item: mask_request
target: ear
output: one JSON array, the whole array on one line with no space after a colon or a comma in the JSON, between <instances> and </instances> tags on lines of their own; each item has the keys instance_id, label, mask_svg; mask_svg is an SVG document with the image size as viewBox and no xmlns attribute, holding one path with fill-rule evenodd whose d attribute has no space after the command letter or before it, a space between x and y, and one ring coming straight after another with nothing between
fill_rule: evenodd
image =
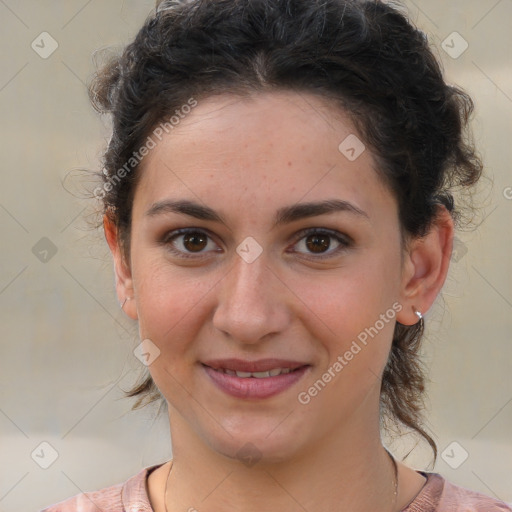
<instances>
[{"instance_id":1,"label":"ear","mask_svg":"<svg viewBox=\"0 0 512 512\"><path fill-rule=\"evenodd\" d=\"M448 271L452 252L454 232L454 223L451 215L444 206L439 206L436 217L429 231L424 237L412 239L409 243L404 256L400 301L403 308L397 316L397 321L404 325L412 325L418 322L418 318L414 311L424 314L429 310L444 284Z\"/></svg>"},{"instance_id":2,"label":"ear","mask_svg":"<svg viewBox=\"0 0 512 512\"><path fill-rule=\"evenodd\" d=\"M113 257L116 282L116 292L121 306L124 302L123 310L129 317L135 320L138 318L137 315L136 302L134 296L133 282L129 265L125 260L124 255L122 251L117 228L106 213L103 218L103 224L105 236Z\"/></svg>"}]
</instances>

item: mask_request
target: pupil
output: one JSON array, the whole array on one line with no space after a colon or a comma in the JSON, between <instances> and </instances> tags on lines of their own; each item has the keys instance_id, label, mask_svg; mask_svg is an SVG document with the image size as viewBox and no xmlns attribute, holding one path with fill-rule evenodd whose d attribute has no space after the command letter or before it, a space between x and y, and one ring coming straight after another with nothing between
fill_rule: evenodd
<instances>
[{"instance_id":1,"label":"pupil","mask_svg":"<svg viewBox=\"0 0 512 512\"><path fill-rule=\"evenodd\" d=\"M329 236L314 234L316 235L311 235L307 237L306 246L313 252L321 252L329 248L330 244ZM311 240L312 242L311 244L307 241Z\"/></svg>"},{"instance_id":2,"label":"pupil","mask_svg":"<svg viewBox=\"0 0 512 512\"><path fill-rule=\"evenodd\" d=\"M184 246L188 249L186 250L197 251L203 250L207 243L206 238L203 234L197 233L192 234L188 234L184 236ZM200 245L200 247L197 246Z\"/></svg>"}]
</instances>

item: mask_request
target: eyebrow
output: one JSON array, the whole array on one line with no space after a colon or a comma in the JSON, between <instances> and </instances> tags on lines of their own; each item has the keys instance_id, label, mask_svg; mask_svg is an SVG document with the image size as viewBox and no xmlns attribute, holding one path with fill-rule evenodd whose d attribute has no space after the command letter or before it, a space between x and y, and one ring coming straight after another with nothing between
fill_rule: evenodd
<instances>
[{"instance_id":1,"label":"eyebrow","mask_svg":"<svg viewBox=\"0 0 512 512\"><path fill-rule=\"evenodd\" d=\"M280 208L275 215L273 227L289 223L303 219L336 212L347 212L369 220L368 214L348 201L336 199L331 199L317 202L300 203ZM164 200L153 204L147 211L145 215L149 217L170 213L174 213L183 214L200 220L220 222L225 225L227 224L221 215L211 208L189 200Z\"/></svg>"}]
</instances>

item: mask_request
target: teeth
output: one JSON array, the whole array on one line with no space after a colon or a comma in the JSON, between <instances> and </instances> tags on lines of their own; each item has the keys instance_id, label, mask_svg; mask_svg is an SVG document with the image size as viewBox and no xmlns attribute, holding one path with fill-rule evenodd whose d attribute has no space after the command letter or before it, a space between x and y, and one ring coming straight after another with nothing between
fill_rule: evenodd
<instances>
[{"instance_id":1,"label":"teeth","mask_svg":"<svg viewBox=\"0 0 512 512\"><path fill-rule=\"evenodd\" d=\"M263 372L254 372L253 371L252 376L258 378L263 378L270 377L270 373L269 371L265 371Z\"/></svg>"},{"instance_id":2,"label":"teeth","mask_svg":"<svg viewBox=\"0 0 512 512\"><path fill-rule=\"evenodd\" d=\"M227 369L221 369L217 370L232 376L236 376L240 378L251 378L249 377L258 378L265 378L277 376L283 374L287 374L293 371L289 368L277 368L267 371L257 372L253 372L235 371Z\"/></svg>"},{"instance_id":3,"label":"teeth","mask_svg":"<svg viewBox=\"0 0 512 512\"><path fill-rule=\"evenodd\" d=\"M252 373L251 372L247 372L237 371L235 372L238 377L247 378L251 377L252 375Z\"/></svg>"},{"instance_id":4,"label":"teeth","mask_svg":"<svg viewBox=\"0 0 512 512\"><path fill-rule=\"evenodd\" d=\"M287 374L295 370L288 368L277 368L271 369L267 371L255 372L235 371L230 369L218 368L217 367L216 371L232 376L236 376L240 378L259 378L259 379L278 376Z\"/></svg>"}]
</instances>

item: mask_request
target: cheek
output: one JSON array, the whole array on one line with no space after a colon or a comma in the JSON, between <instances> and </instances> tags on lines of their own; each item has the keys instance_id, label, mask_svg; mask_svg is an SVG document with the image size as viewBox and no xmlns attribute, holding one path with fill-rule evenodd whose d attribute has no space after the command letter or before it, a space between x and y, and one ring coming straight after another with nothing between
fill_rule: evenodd
<instances>
[{"instance_id":1,"label":"cheek","mask_svg":"<svg viewBox=\"0 0 512 512\"><path fill-rule=\"evenodd\" d=\"M310 311L309 316L311 323L317 323L315 330L320 329L328 336L336 338L345 343L376 324L385 336L389 334L389 327L395 320L396 312L392 307L399 296L397 283L399 282L399 260L394 261L376 254L359 259L355 258L354 262L332 274L314 278L297 278L292 289ZM383 327L381 320L383 314L385 318Z\"/></svg>"},{"instance_id":2,"label":"cheek","mask_svg":"<svg viewBox=\"0 0 512 512\"><path fill-rule=\"evenodd\" d=\"M326 403L331 404L327 409L331 410L334 403L340 418L351 413L370 393L376 399L379 393L379 378L386 364L391 346L397 313L402 309L397 301L398 293L397 280L401 260L372 253L368 258L364 257L322 281L310 279L298 282L295 290L312 312L305 313L303 319L307 329L321 346L324 357L319 361L319 367L309 385L314 386L305 390L304 400L321 395L315 406L319 415Z\"/></svg>"},{"instance_id":3,"label":"cheek","mask_svg":"<svg viewBox=\"0 0 512 512\"><path fill-rule=\"evenodd\" d=\"M208 321L208 296L213 286L209 278L199 279L190 279L171 271L170 267L153 265L146 260L147 266L139 267L139 272L133 274L137 277L136 286L138 299L139 333L140 339L149 339L158 347L159 355L148 368L152 378L164 397L179 410L186 410L190 405L189 385L191 368L197 362L195 341L201 337L200 332Z\"/></svg>"},{"instance_id":4,"label":"cheek","mask_svg":"<svg viewBox=\"0 0 512 512\"><path fill-rule=\"evenodd\" d=\"M310 381L301 391L299 403L312 405L312 411L328 423L334 420L339 421L351 416L358 407L370 397L372 404L379 399L380 379L389 355L397 314L401 308L400 304L394 300L392 293L376 293L376 290L382 290L375 281L373 273L368 272L360 274L354 272L345 279L341 279L338 286L331 285L308 290L310 294L304 302L313 305L314 314L308 313L306 327L315 337L316 343L322 346L323 357L319 362L318 368Z\"/></svg>"},{"instance_id":5,"label":"cheek","mask_svg":"<svg viewBox=\"0 0 512 512\"><path fill-rule=\"evenodd\" d=\"M183 352L187 346L187 342L200 328L207 313L204 310L205 299L212 290L214 284L209 276L191 278L189 274L178 271L169 264L162 260L161 256L152 258L151 252L141 255L134 255L133 262L134 285L136 290L139 327L141 339L149 338L159 347L162 352Z\"/></svg>"}]
</instances>

